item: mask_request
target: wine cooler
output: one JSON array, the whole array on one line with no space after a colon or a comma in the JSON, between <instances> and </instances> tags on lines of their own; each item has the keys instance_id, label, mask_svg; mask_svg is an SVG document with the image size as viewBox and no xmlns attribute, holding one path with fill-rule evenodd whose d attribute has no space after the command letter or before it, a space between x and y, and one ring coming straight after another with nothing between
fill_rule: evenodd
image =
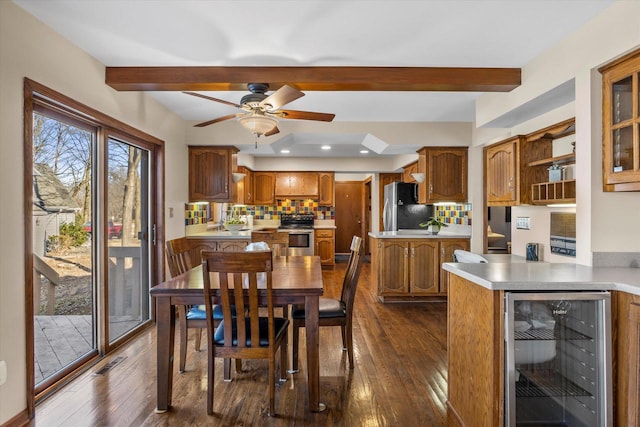
<instances>
[{"instance_id":1,"label":"wine cooler","mask_svg":"<svg viewBox=\"0 0 640 427\"><path fill-rule=\"evenodd\" d=\"M529 293L507 292L505 299L505 371L505 426L541 426L608 426L612 424L611 379L611 343L610 294L606 292L559 292Z\"/></svg>"}]
</instances>

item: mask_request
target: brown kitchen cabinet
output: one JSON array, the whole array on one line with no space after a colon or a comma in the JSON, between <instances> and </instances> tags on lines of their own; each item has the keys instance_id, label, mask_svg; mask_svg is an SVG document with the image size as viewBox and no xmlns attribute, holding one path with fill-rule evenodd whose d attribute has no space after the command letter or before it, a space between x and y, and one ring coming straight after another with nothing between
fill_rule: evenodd
<instances>
[{"instance_id":1,"label":"brown kitchen cabinet","mask_svg":"<svg viewBox=\"0 0 640 427\"><path fill-rule=\"evenodd\" d=\"M241 181L236 184L237 197L234 197L236 203L240 204L253 205L254 203L254 198L253 171L245 166L238 166L237 171L244 174L245 176Z\"/></svg>"},{"instance_id":2,"label":"brown kitchen cabinet","mask_svg":"<svg viewBox=\"0 0 640 427\"><path fill-rule=\"evenodd\" d=\"M640 48L629 54L600 68L603 78L603 102L602 106L603 116L603 191L640 191Z\"/></svg>"},{"instance_id":3,"label":"brown kitchen cabinet","mask_svg":"<svg viewBox=\"0 0 640 427\"><path fill-rule=\"evenodd\" d=\"M448 282L441 270L441 262L451 262L448 254L452 254L454 249L469 249L469 239L437 239L433 238L417 239L382 239L372 238L371 249L372 271L372 284L378 289L378 298L382 301L388 300L427 299L434 297L442 298L446 296Z\"/></svg>"},{"instance_id":4,"label":"brown kitchen cabinet","mask_svg":"<svg viewBox=\"0 0 640 427\"><path fill-rule=\"evenodd\" d=\"M318 172L275 172L275 193L276 197L300 197L317 199L318 195Z\"/></svg>"},{"instance_id":5,"label":"brown kitchen cabinet","mask_svg":"<svg viewBox=\"0 0 640 427\"><path fill-rule=\"evenodd\" d=\"M416 181L414 177L411 175L418 172L418 161L411 163L403 167L403 182L408 183L415 183Z\"/></svg>"},{"instance_id":6,"label":"brown kitchen cabinet","mask_svg":"<svg viewBox=\"0 0 640 427\"><path fill-rule=\"evenodd\" d=\"M236 166L238 149L230 146L189 146L189 151L188 155L189 159L189 200L193 202L201 201L226 202L234 202L232 188L232 178L231 174L235 171Z\"/></svg>"},{"instance_id":7,"label":"brown kitchen cabinet","mask_svg":"<svg viewBox=\"0 0 640 427\"><path fill-rule=\"evenodd\" d=\"M275 203L275 172L266 172L254 171L253 176L254 205L271 205Z\"/></svg>"},{"instance_id":8,"label":"brown kitchen cabinet","mask_svg":"<svg viewBox=\"0 0 640 427\"><path fill-rule=\"evenodd\" d=\"M243 251L249 243L250 239L239 239L225 240L206 238L188 238L190 250L190 255L192 266L196 266L201 264L201 251L205 250L212 251Z\"/></svg>"},{"instance_id":9,"label":"brown kitchen cabinet","mask_svg":"<svg viewBox=\"0 0 640 427\"><path fill-rule=\"evenodd\" d=\"M318 172L318 206L333 206L334 203L335 176L334 172Z\"/></svg>"},{"instance_id":10,"label":"brown kitchen cabinet","mask_svg":"<svg viewBox=\"0 0 640 427\"><path fill-rule=\"evenodd\" d=\"M470 251L470 243L469 239L448 239L440 241L440 252L439 265L446 262L454 262L453 255L455 250L463 250ZM444 293L448 292L448 283L449 277L447 271L440 269L440 292Z\"/></svg>"},{"instance_id":11,"label":"brown kitchen cabinet","mask_svg":"<svg viewBox=\"0 0 640 427\"><path fill-rule=\"evenodd\" d=\"M332 229L317 229L314 231L315 255L320 257L322 266L325 267L332 268L335 264L335 231Z\"/></svg>"},{"instance_id":12,"label":"brown kitchen cabinet","mask_svg":"<svg viewBox=\"0 0 640 427\"><path fill-rule=\"evenodd\" d=\"M520 198L520 192L519 188L520 182L519 172L520 170L519 153L520 141L522 137L516 136L503 142L486 147L484 151L486 182L486 194L487 206L514 206L519 204Z\"/></svg>"},{"instance_id":13,"label":"brown kitchen cabinet","mask_svg":"<svg viewBox=\"0 0 640 427\"><path fill-rule=\"evenodd\" d=\"M616 372L614 372L614 391L615 409L614 413L615 425L620 427L633 426L640 426L640 296L616 291L612 295L613 305L614 340L613 345L614 351L613 362Z\"/></svg>"},{"instance_id":14,"label":"brown kitchen cabinet","mask_svg":"<svg viewBox=\"0 0 640 427\"><path fill-rule=\"evenodd\" d=\"M467 202L468 151L468 147L425 147L419 150L418 171L425 173L425 182L419 185L419 203L432 204L438 202L458 202L463 203Z\"/></svg>"}]
</instances>

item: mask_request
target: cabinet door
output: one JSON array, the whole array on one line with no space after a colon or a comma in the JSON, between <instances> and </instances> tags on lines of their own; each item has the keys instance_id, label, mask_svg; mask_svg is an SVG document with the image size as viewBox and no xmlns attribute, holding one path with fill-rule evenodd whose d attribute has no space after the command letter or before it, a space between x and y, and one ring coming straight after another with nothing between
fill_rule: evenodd
<instances>
[{"instance_id":1,"label":"cabinet door","mask_svg":"<svg viewBox=\"0 0 640 427\"><path fill-rule=\"evenodd\" d=\"M319 185L318 183L319 188L318 203L321 206L333 206L334 202L334 172L320 172L318 175Z\"/></svg>"},{"instance_id":2,"label":"cabinet door","mask_svg":"<svg viewBox=\"0 0 640 427\"><path fill-rule=\"evenodd\" d=\"M640 191L640 50L636 50L626 58L617 61L613 64L601 68L603 75L603 182L605 191Z\"/></svg>"},{"instance_id":3,"label":"cabinet door","mask_svg":"<svg viewBox=\"0 0 640 427\"><path fill-rule=\"evenodd\" d=\"M423 239L410 242L409 290L412 295L427 294L431 294L439 292L439 266L438 241Z\"/></svg>"},{"instance_id":4,"label":"cabinet door","mask_svg":"<svg viewBox=\"0 0 640 427\"><path fill-rule=\"evenodd\" d=\"M616 395L615 405L616 409L617 426L640 426L640 296L622 292L614 292L616 299L612 298L613 307L612 318L614 322L614 333L613 362L617 369L614 380Z\"/></svg>"},{"instance_id":5,"label":"cabinet door","mask_svg":"<svg viewBox=\"0 0 640 427\"><path fill-rule=\"evenodd\" d=\"M331 266L335 265L335 239L333 230L316 230L315 235L315 255L320 257L322 265Z\"/></svg>"},{"instance_id":6,"label":"cabinet door","mask_svg":"<svg viewBox=\"0 0 640 427\"><path fill-rule=\"evenodd\" d=\"M486 188L487 206L510 206L517 205L518 200L517 163L518 146L515 140L488 147L485 152Z\"/></svg>"},{"instance_id":7,"label":"cabinet door","mask_svg":"<svg viewBox=\"0 0 640 427\"><path fill-rule=\"evenodd\" d=\"M275 174L272 172L254 172L253 176L254 186L254 204L259 205L266 205L273 204L275 201L274 193L275 187Z\"/></svg>"},{"instance_id":8,"label":"cabinet door","mask_svg":"<svg viewBox=\"0 0 640 427\"><path fill-rule=\"evenodd\" d=\"M247 245L248 245L248 241L240 240L231 240L227 241L218 241L218 251L235 252L239 252L244 251Z\"/></svg>"},{"instance_id":9,"label":"cabinet door","mask_svg":"<svg viewBox=\"0 0 640 427\"><path fill-rule=\"evenodd\" d=\"M253 172L249 169L243 166L238 166L238 173L244 173L245 175L244 179L236 184L237 197L234 197L235 203L242 204L247 204L251 205L254 204L253 189Z\"/></svg>"},{"instance_id":10,"label":"cabinet door","mask_svg":"<svg viewBox=\"0 0 640 427\"><path fill-rule=\"evenodd\" d=\"M209 239L189 239L190 255L191 262L193 267L201 264L201 251L204 250L214 251L218 250L218 246L216 241Z\"/></svg>"},{"instance_id":11,"label":"cabinet door","mask_svg":"<svg viewBox=\"0 0 640 427\"><path fill-rule=\"evenodd\" d=\"M409 270L408 266L409 252L409 242L400 240L384 240L379 242L380 256L380 264L379 281L378 286L380 295L391 294L406 294L409 290Z\"/></svg>"},{"instance_id":12,"label":"cabinet door","mask_svg":"<svg viewBox=\"0 0 640 427\"><path fill-rule=\"evenodd\" d=\"M428 187L426 203L442 202L444 201L467 202L467 148L459 148L428 149L427 164Z\"/></svg>"},{"instance_id":13,"label":"cabinet door","mask_svg":"<svg viewBox=\"0 0 640 427\"><path fill-rule=\"evenodd\" d=\"M454 262L453 257L454 251L458 249L463 250L469 250L470 244L468 239L454 239L448 240L440 240L440 257L438 267L439 265L440 279L440 292L444 293L448 292L448 275L446 271L441 269L441 264L447 262Z\"/></svg>"},{"instance_id":14,"label":"cabinet door","mask_svg":"<svg viewBox=\"0 0 640 427\"><path fill-rule=\"evenodd\" d=\"M231 171L231 160L232 152L228 149L224 149L209 147L189 147L189 201L206 201L227 202L231 201L230 183Z\"/></svg>"},{"instance_id":15,"label":"cabinet door","mask_svg":"<svg viewBox=\"0 0 640 427\"><path fill-rule=\"evenodd\" d=\"M275 194L279 196L288 196L292 194L291 174L285 172L279 173L281 172L275 172Z\"/></svg>"}]
</instances>

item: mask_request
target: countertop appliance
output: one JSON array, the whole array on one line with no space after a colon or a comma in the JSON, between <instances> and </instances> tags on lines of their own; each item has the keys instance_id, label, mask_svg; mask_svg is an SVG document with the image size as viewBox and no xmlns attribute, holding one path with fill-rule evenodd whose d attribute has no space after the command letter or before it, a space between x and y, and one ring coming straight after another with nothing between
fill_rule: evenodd
<instances>
[{"instance_id":1,"label":"countertop appliance","mask_svg":"<svg viewBox=\"0 0 640 427\"><path fill-rule=\"evenodd\" d=\"M610 294L606 292L561 292L529 293L507 292L505 296L505 343L506 349L505 378L505 426L536 425L561 426L612 426L612 406Z\"/></svg>"},{"instance_id":2,"label":"countertop appliance","mask_svg":"<svg viewBox=\"0 0 640 427\"><path fill-rule=\"evenodd\" d=\"M314 214L281 214L279 230L289 232L289 246L288 255L295 256L314 255Z\"/></svg>"},{"instance_id":3,"label":"countertop appliance","mask_svg":"<svg viewBox=\"0 0 640 427\"><path fill-rule=\"evenodd\" d=\"M383 224L384 226L384 231L396 231L404 229L422 229L419 224L427 221L433 214L433 205L418 204L418 184L412 183L394 182L384 186Z\"/></svg>"}]
</instances>

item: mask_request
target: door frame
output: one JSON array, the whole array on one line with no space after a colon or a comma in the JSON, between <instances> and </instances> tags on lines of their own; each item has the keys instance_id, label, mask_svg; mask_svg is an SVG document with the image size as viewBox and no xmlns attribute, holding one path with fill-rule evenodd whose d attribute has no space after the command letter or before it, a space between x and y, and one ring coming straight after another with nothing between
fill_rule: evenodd
<instances>
[{"instance_id":1,"label":"door frame","mask_svg":"<svg viewBox=\"0 0 640 427\"><path fill-rule=\"evenodd\" d=\"M23 140L24 164L23 190L24 234L25 296L25 330L27 363L26 370L27 414L30 420L35 417L35 403L68 381L71 376L93 365L100 357L116 348L137 331L132 332L115 343L104 345L97 341L97 347L105 350L80 360L72 369L62 371L62 377L48 385L36 395L35 387L34 358L35 351L33 318L34 314L33 300L34 296L32 227L33 197L33 113L36 105L41 105L65 117L75 118L98 128L96 144L103 146L107 131L125 135L129 138L152 148L150 155L154 166L150 172L154 189L150 198L151 221L155 224L156 234L150 249L150 258L153 263L150 273L150 287L162 281L164 273L164 141L137 129L28 78L24 78L23 86L24 101L23 108L24 117ZM104 272L98 271L96 277L99 283L105 280ZM98 176L95 186L105 181L105 177ZM98 249L98 264L100 264L100 251L105 249ZM97 211L97 215L105 215ZM105 269L98 265L98 269ZM153 314L153 304L151 308Z\"/></svg>"}]
</instances>

